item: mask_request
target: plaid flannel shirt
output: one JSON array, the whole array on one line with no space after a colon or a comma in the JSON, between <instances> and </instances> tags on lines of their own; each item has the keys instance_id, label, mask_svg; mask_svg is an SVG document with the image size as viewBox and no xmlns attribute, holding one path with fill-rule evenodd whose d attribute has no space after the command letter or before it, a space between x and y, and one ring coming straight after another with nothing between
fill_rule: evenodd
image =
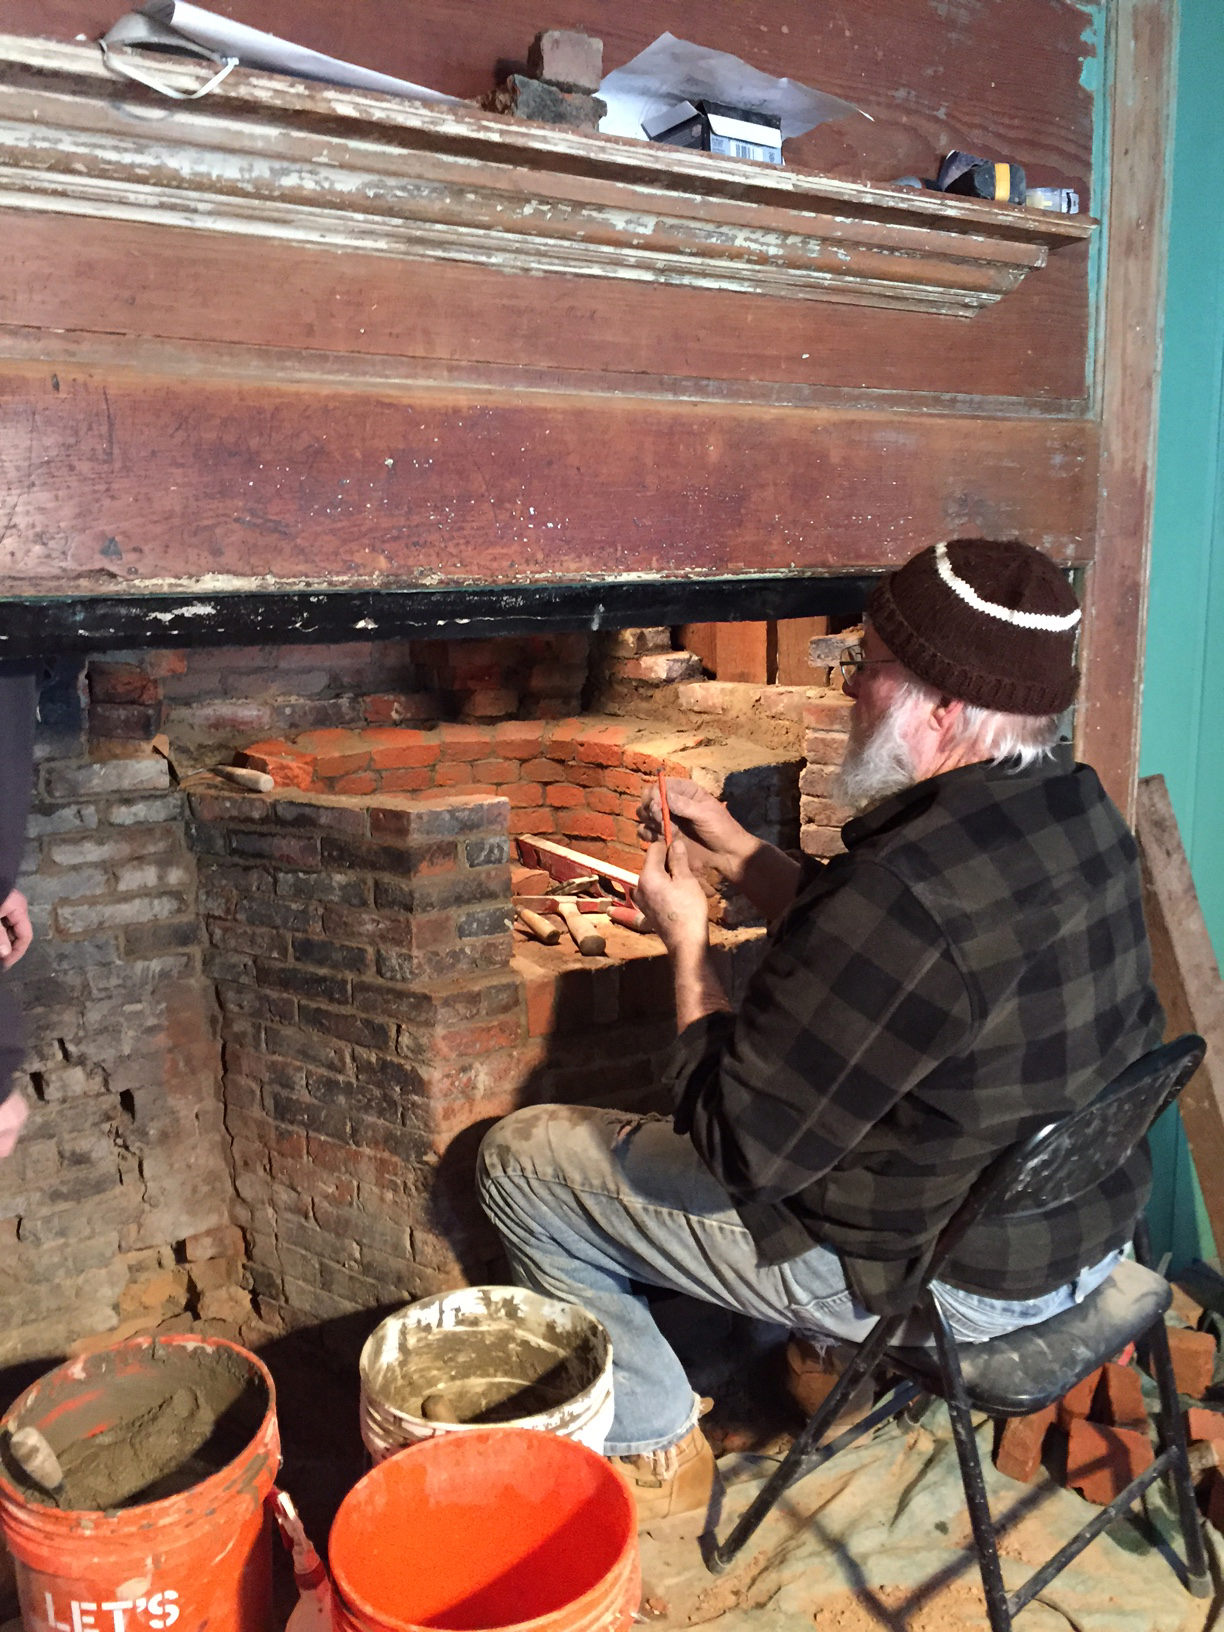
<instances>
[{"instance_id":1,"label":"plaid flannel shirt","mask_svg":"<svg viewBox=\"0 0 1224 1632\"><path fill-rule=\"evenodd\" d=\"M1055 760L1020 772L977 763L919 783L846 824L846 854L808 868L737 1014L712 1014L680 1034L668 1063L678 1126L729 1192L765 1263L781 1263L821 1243L837 1251L858 1299L876 1313L906 1306L926 1250L983 1168L1006 1147L1086 1102L1161 1037L1163 1018L1152 983L1136 844L1093 771L1061 750ZM1048 1293L1128 1239L1151 1182L1146 1143L1107 1182L1055 1213L974 1226L940 1278L984 1296L1018 1300Z\"/></svg>"}]
</instances>

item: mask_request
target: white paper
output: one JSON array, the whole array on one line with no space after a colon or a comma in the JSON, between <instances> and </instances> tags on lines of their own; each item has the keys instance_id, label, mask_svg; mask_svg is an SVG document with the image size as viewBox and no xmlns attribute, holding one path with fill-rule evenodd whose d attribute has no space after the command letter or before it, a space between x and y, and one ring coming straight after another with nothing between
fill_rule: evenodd
<instances>
[{"instance_id":1,"label":"white paper","mask_svg":"<svg viewBox=\"0 0 1224 1632\"><path fill-rule=\"evenodd\" d=\"M189 39L224 56L237 57L243 65L302 78L320 80L353 88L427 101L454 103L460 99L334 58L226 18L183 0L150 0L143 9L151 18L172 27Z\"/></svg>"},{"instance_id":2,"label":"white paper","mask_svg":"<svg viewBox=\"0 0 1224 1632\"><path fill-rule=\"evenodd\" d=\"M703 47L664 33L630 62L606 75L597 93L609 106L599 128L604 133L645 139L641 121L684 101L710 100L779 117L783 139L800 135L820 123L861 112L853 104L788 79L769 75L729 53Z\"/></svg>"}]
</instances>

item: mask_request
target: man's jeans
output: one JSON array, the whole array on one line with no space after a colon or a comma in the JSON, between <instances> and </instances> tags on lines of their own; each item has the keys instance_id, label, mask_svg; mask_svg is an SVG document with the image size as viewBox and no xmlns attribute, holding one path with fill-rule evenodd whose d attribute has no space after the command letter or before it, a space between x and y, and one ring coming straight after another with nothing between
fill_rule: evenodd
<instances>
[{"instance_id":1,"label":"man's jeans","mask_svg":"<svg viewBox=\"0 0 1224 1632\"><path fill-rule=\"evenodd\" d=\"M821 1246L782 1265L760 1265L753 1240L688 1138L676 1135L668 1118L631 1116L612 1110L549 1105L522 1109L502 1120L485 1138L479 1158L478 1185L482 1205L502 1236L517 1282L543 1294L580 1304L602 1321L613 1343L615 1414L606 1449L609 1455L635 1455L669 1446L684 1436L696 1421L697 1402L680 1362L656 1326L639 1284L663 1287L817 1336L862 1341L876 1318L852 1300L837 1255ZM936 1293L958 1340L974 1343L1040 1321L1082 1299L1109 1273L1119 1256L1115 1251L1068 1286L1039 1299L1014 1303L982 1298L936 1282Z\"/></svg>"}]
</instances>

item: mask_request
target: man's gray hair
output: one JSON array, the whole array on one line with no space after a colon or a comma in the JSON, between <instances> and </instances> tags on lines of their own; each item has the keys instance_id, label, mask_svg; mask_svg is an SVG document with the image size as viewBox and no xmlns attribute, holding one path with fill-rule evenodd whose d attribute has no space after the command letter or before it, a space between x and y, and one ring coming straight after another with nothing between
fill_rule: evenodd
<instances>
[{"instance_id":1,"label":"man's gray hair","mask_svg":"<svg viewBox=\"0 0 1224 1632\"><path fill-rule=\"evenodd\" d=\"M963 702L961 713L955 723L949 747L972 750L974 757L1022 770L1051 757L1059 737L1060 716L1033 716L1014 714ZM902 688L897 695L897 702L916 700L934 707L944 694L906 670Z\"/></svg>"}]
</instances>

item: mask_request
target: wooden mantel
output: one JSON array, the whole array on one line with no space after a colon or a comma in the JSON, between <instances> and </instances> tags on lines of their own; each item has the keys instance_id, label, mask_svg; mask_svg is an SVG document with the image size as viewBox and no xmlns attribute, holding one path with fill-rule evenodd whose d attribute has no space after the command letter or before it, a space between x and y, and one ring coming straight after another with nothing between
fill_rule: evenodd
<instances>
[{"instance_id":1,"label":"wooden mantel","mask_svg":"<svg viewBox=\"0 0 1224 1632\"><path fill-rule=\"evenodd\" d=\"M874 187L758 164L508 120L460 106L412 102L239 70L201 101L170 102L109 72L95 47L0 35L0 208L46 211L276 240L305 250L364 251L401 258L468 262L509 272L570 274L971 316L1011 291L1056 248L1088 237L1093 221L890 187ZM187 93L201 84L200 66L165 64L158 71L172 87Z\"/></svg>"},{"instance_id":2,"label":"wooden mantel","mask_svg":"<svg viewBox=\"0 0 1224 1632\"><path fill-rule=\"evenodd\" d=\"M0 50L0 648L375 638L425 626L476 634L538 625L801 615L861 594L862 581L942 538L1024 537L1076 572L1087 598L1080 744L1125 807L1134 788L1173 0L1022 0L950 8L893 0L814 8L808 0L674 0L665 22L634 0L602 0L598 22L609 67L627 61L664 26L840 96L874 117L835 121L787 144L783 169L496 119L473 105L541 25L588 26L583 0L476 5L470 0L215 0L228 16L466 98L466 105L413 104L240 71L199 103L173 103L109 74L92 42L115 18L114 0L7 0ZM1021 162L1032 185L1071 185L1105 224L895 189L891 177L929 173L950 148ZM165 62L160 71L194 86L199 69Z\"/></svg>"}]
</instances>

